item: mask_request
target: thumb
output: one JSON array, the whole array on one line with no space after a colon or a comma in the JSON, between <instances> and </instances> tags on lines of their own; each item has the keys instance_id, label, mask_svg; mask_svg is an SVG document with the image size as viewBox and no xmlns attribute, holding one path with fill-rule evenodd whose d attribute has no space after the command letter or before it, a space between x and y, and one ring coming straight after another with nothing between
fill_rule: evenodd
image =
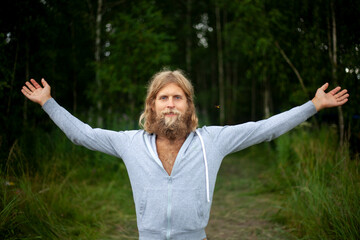
<instances>
[{"instance_id":1,"label":"thumb","mask_svg":"<svg viewBox=\"0 0 360 240\"><path fill-rule=\"evenodd\" d=\"M48 86L48 84L43 77L41 80L42 84L44 87Z\"/></svg>"},{"instance_id":2,"label":"thumb","mask_svg":"<svg viewBox=\"0 0 360 240\"><path fill-rule=\"evenodd\" d=\"M326 83L319 88L322 89L324 91L328 88L329 84L330 83Z\"/></svg>"}]
</instances>

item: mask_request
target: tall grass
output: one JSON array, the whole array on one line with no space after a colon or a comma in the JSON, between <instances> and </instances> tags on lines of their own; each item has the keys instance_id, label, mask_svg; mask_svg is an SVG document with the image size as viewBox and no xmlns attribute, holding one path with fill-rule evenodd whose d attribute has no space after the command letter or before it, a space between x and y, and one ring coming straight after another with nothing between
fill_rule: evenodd
<instances>
[{"instance_id":1,"label":"tall grass","mask_svg":"<svg viewBox=\"0 0 360 240\"><path fill-rule=\"evenodd\" d=\"M278 214L278 219L281 219L303 239L360 239L360 168L358 155L352 156L349 151L349 146L345 145L341 148L338 144L336 129L327 126L317 130L300 128L276 140L276 150L277 168L273 169L272 173L272 177L276 186L284 192L286 197L284 204Z\"/></svg>"},{"instance_id":2,"label":"tall grass","mask_svg":"<svg viewBox=\"0 0 360 240\"><path fill-rule=\"evenodd\" d=\"M31 139L22 138L14 144L7 159L2 160L3 164L0 174L0 239L134 239L137 235L135 213L130 185L125 167L121 160L98 153L92 152L78 146L73 145L61 132L57 130L50 134L40 132L23 135Z\"/></svg>"}]
</instances>

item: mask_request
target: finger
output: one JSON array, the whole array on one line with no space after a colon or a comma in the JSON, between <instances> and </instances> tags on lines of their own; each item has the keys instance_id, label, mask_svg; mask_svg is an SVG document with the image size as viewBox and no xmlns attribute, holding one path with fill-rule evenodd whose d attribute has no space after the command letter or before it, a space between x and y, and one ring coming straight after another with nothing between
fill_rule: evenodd
<instances>
[{"instance_id":1,"label":"finger","mask_svg":"<svg viewBox=\"0 0 360 240\"><path fill-rule=\"evenodd\" d=\"M27 95L31 95L32 92L25 86L23 86L22 91L23 93L24 91Z\"/></svg>"},{"instance_id":2,"label":"finger","mask_svg":"<svg viewBox=\"0 0 360 240\"><path fill-rule=\"evenodd\" d=\"M27 96L28 95L24 89L21 89L21 91L23 94L23 95Z\"/></svg>"},{"instance_id":3,"label":"finger","mask_svg":"<svg viewBox=\"0 0 360 240\"><path fill-rule=\"evenodd\" d=\"M339 86L335 88L329 92L331 95L335 95L337 92L341 90L341 87Z\"/></svg>"},{"instance_id":4,"label":"finger","mask_svg":"<svg viewBox=\"0 0 360 240\"><path fill-rule=\"evenodd\" d=\"M327 83L326 83L320 87L324 92L328 87L330 85Z\"/></svg>"},{"instance_id":5,"label":"finger","mask_svg":"<svg viewBox=\"0 0 360 240\"><path fill-rule=\"evenodd\" d=\"M349 96L349 94L346 94L336 99L338 102L344 101L343 100L348 98Z\"/></svg>"},{"instance_id":6,"label":"finger","mask_svg":"<svg viewBox=\"0 0 360 240\"><path fill-rule=\"evenodd\" d=\"M34 86L32 84L27 81L26 83L25 83L28 88L32 91L36 90Z\"/></svg>"},{"instance_id":7,"label":"finger","mask_svg":"<svg viewBox=\"0 0 360 240\"><path fill-rule=\"evenodd\" d=\"M30 80L33 85L34 85L37 90L37 88L41 88L41 87L34 79L32 79Z\"/></svg>"},{"instance_id":8,"label":"finger","mask_svg":"<svg viewBox=\"0 0 360 240\"><path fill-rule=\"evenodd\" d=\"M339 104L336 106L340 106L344 104L348 101L348 98L347 98L343 100L337 103Z\"/></svg>"},{"instance_id":9,"label":"finger","mask_svg":"<svg viewBox=\"0 0 360 240\"><path fill-rule=\"evenodd\" d=\"M336 98L340 97L347 93L347 89L345 89L340 92L334 95Z\"/></svg>"}]
</instances>

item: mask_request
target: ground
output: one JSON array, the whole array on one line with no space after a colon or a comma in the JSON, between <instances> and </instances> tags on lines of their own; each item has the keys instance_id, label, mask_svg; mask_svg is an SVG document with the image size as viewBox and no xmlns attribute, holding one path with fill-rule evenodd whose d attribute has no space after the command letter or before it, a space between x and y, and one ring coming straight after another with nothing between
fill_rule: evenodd
<instances>
[{"instance_id":1,"label":"ground","mask_svg":"<svg viewBox=\"0 0 360 240\"><path fill-rule=\"evenodd\" d=\"M223 162L218 175L211 212L210 220L206 230L208 240L226 239L227 240L240 240L281 239L295 239L287 229L275 221L276 213L281 205L281 192L270 192L267 187L264 187L269 177L265 173L268 164L264 163L264 159L258 158L259 154L254 154L251 152L261 150L253 148L247 151L242 154L241 152L226 158ZM271 158L265 160L271 161Z\"/></svg>"}]
</instances>

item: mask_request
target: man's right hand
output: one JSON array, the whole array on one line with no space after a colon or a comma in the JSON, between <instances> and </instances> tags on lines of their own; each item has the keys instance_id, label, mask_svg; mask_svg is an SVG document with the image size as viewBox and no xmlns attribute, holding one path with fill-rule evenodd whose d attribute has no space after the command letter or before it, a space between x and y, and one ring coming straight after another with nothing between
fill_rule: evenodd
<instances>
[{"instance_id":1,"label":"man's right hand","mask_svg":"<svg viewBox=\"0 0 360 240\"><path fill-rule=\"evenodd\" d=\"M30 82L28 81L24 84L26 84L21 90L22 93L30 100L41 105L42 107L45 103L45 102L51 98L51 89L47 82L43 79L42 78L41 82L43 86L42 88L34 79L31 79Z\"/></svg>"}]
</instances>

